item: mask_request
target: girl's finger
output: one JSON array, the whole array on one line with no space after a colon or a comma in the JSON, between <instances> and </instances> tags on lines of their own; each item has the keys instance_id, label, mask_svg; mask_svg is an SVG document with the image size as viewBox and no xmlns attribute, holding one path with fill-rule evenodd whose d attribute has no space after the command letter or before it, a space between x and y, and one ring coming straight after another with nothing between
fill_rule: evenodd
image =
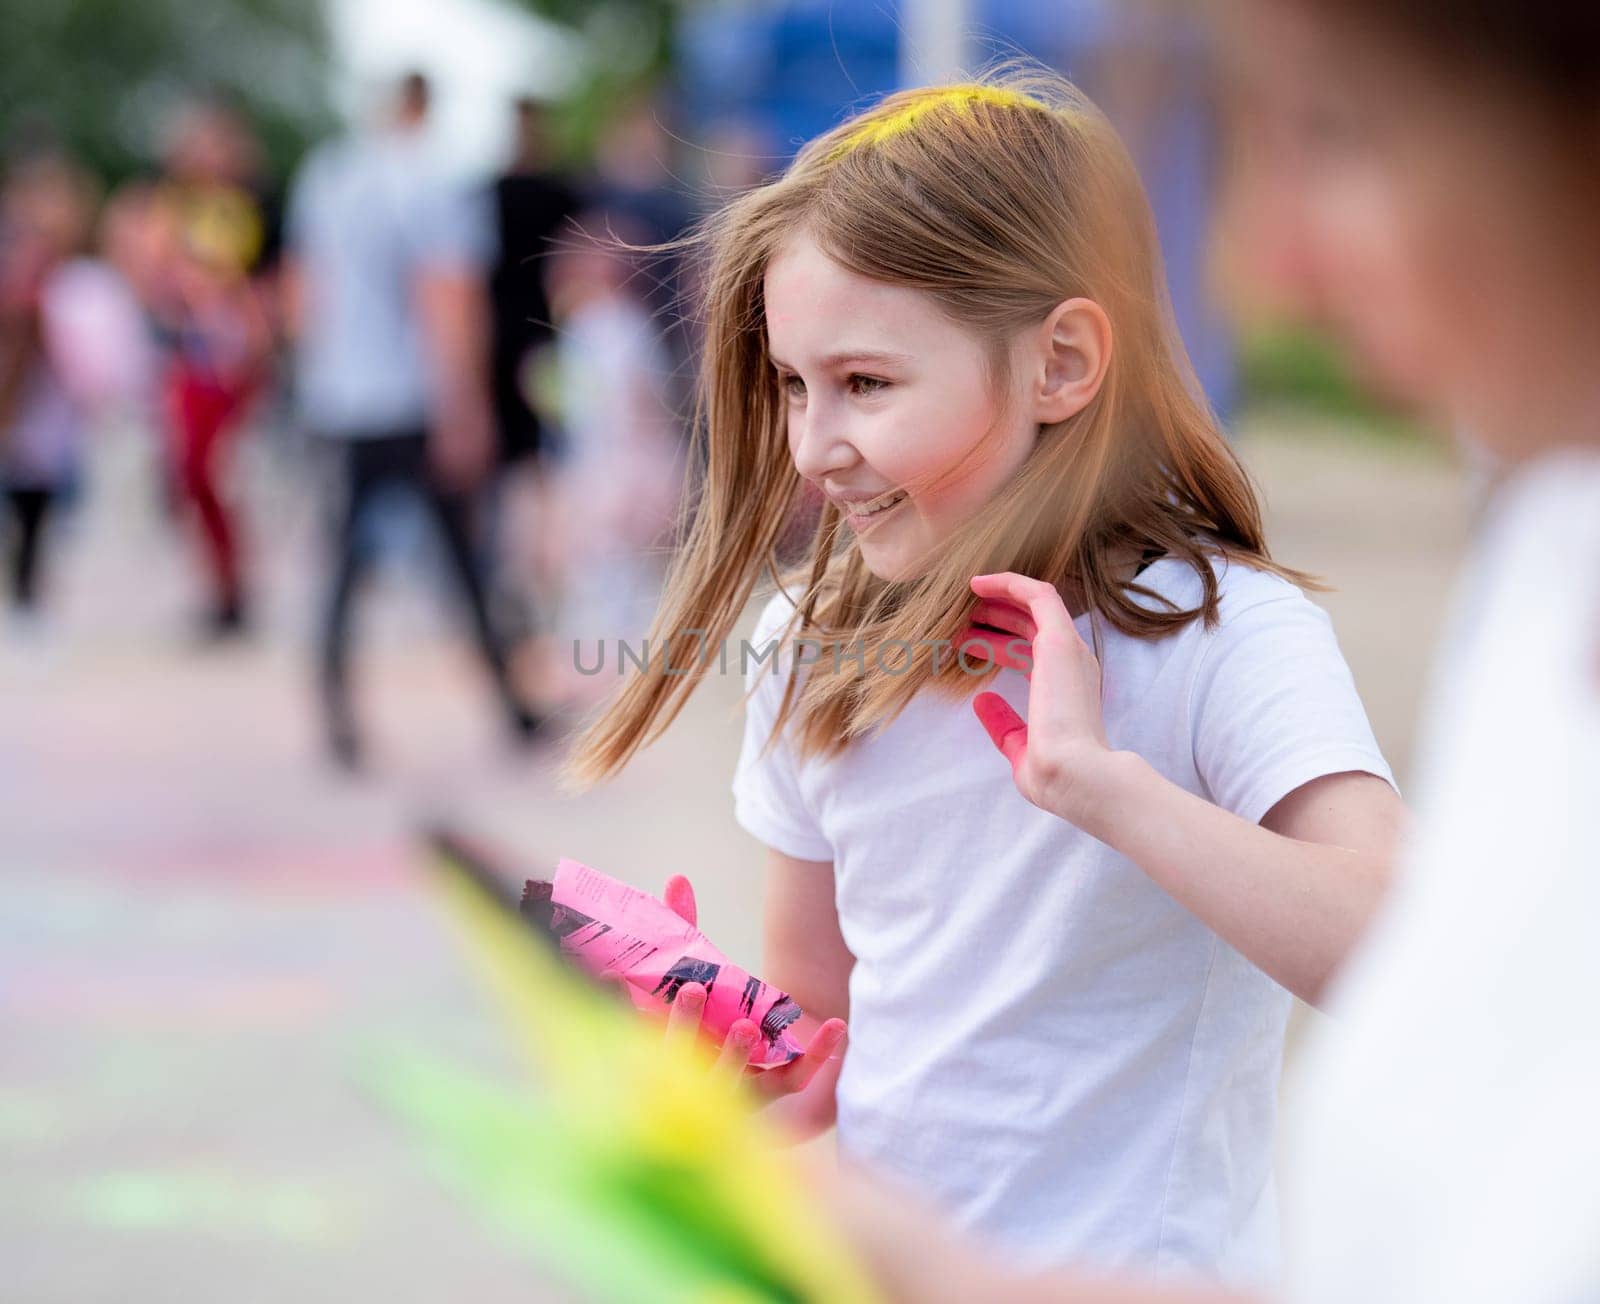
<instances>
[{"instance_id":1,"label":"girl's finger","mask_svg":"<svg viewBox=\"0 0 1600 1304\"><path fill-rule=\"evenodd\" d=\"M1035 639L1042 631L1057 631L1074 640L1080 639L1058 591L1049 583L1010 572L995 575L974 576L970 582L972 590L980 597L1009 603L1025 609L1036 623Z\"/></svg>"},{"instance_id":2,"label":"girl's finger","mask_svg":"<svg viewBox=\"0 0 1600 1304\"><path fill-rule=\"evenodd\" d=\"M689 880L682 875L673 874L667 879L663 891L663 902L675 913L691 925L697 925L697 904L693 888Z\"/></svg>"},{"instance_id":3,"label":"girl's finger","mask_svg":"<svg viewBox=\"0 0 1600 1304\"><path fill-rule=\"evenodd\" d=\"M963 658L963 666L970 669L973 661L986 660L1003 668L1015 669L1026 675L1032 670L1031 645L1018 635L998 635L969 626L955 644L957 654Z\"/></svg>"},{"instance_id":4,"label":"girl's finger","mask_svg":"<svg viewBox=\"0 0 1600 1304\"><path fill-rule=\"evenodd\" d=\"M978 601L969 618L973 624L987 625L1029 639L1035 636L1037 629L1032 615L1026 610L1011 603L985 598Z\"/></svg>"},{"instance_id":5,"label":"girl's finger","mask_svg":"<svg viewBox=\"0 0 1600 1304\"><path fill-rule=\"evenodd\" d=\"M667 1020L667 1037L691 1039L699 1034L706 995L706 988L698 983L688 983L681 987L670 1005Z\"/></svg>"},{"instance_id":6,"label":"girl's finger","mask_svg":"<svg viewBox=\"0 0 1600 1304\"><path fill-rule=\"evenodd\" d=\"M806 1050L799 1058L775 1072L783 1075L781 1085L785 1091L798 1092L803 1090L840 1047L845 1039L847 1025L843 1020L835 1018L826 1021L818 1028Z\"/></svg>"},{"instance_id":7,"label":"girl's finger","mask_svg":"<svg viewBox=\"0 0 1600 1304\"><path fill-rule=\"evenodd\" d=\"M759 1024L747 1019L742 1019L735 1022L730 1029L714 1064L713 1073L719 1079L734 1082L742 1081L745 1069L760 1038Z\"/></svg>"},{"instance_id":8,"label":"girl's finger","mask_svg":"<svg viewBox=\"0 0 1600 1304\"><path fill-rule=\"evenodd\" d=\"M973 709L994 744L1015 770L1026 752L1028 732L1027 724L998 693L986 692L977 695L973 700Z\"/></svg>"},{"instance_id":9,"label":"girl's finger","mask_svg":"<svg viewBox=\"0 0 1600 1304\"><path fill-rule=\"evenodd\" d=\"M1099 695L1101 690L1099 665L1080 635L1069 627L1068 631L1045 630L1032 645L1035 668L1029 679L1028 720L1031 728L1042 737L1065 738L1093 728L1100 719Z\"/></svg>"}]
</instances>

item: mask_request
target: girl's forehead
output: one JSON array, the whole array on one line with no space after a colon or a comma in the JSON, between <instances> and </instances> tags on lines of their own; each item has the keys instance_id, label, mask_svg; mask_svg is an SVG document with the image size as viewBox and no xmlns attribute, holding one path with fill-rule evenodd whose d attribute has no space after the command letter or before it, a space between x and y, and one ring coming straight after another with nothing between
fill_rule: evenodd
<instances>
[{"instance_id":1,"label":"girl's forehead","mask_svg":"<svg viewBox=\"0 0 1600 1304\"><path fill-rule=\"evenodd\" d=\"M764 280L764 303L766 326L775 351L782 355L780 342L796 350L837 352L846 334L853 346L883 349L887 340L899 340L902 345L941 338L954 328L931 297L922 291L869 278L848 268L827 254L809 234L798 234L781 245L767 265Z\"/></svg>"}]
</instances>

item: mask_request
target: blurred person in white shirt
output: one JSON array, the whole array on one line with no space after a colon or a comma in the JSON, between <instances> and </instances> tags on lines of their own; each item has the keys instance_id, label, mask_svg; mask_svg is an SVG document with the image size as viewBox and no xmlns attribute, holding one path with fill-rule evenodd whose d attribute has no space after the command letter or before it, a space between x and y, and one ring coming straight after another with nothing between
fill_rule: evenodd
<instances>
[{"instance_id":1,"label":"blurred person in white shirt","mask_svg":"<svg viewBox=\"0 0 1600 1304\"><path fill-rule=\"evenodd\" d=\"M488 209L445 183L424 135L431 95L426 77L412 72L402 82L381 124L318 147L295 176L288 206L284 281L290 330L296 337L297 406L303 427L338 451L345 483L322 639L320 672L328 742L336 763L357 769L365 754L350 687L350 622L355 593L374 562L368 512L385 489L401 488L424 501L438 530L452 578L465 601L479 654L494 684L515 742L533 741L541 725L513 678L508 647L491 614L473 539L472 499L492 465L494 438L489 383L489 313L487 279L495 235Z\"/></svg>"}]
</instances>

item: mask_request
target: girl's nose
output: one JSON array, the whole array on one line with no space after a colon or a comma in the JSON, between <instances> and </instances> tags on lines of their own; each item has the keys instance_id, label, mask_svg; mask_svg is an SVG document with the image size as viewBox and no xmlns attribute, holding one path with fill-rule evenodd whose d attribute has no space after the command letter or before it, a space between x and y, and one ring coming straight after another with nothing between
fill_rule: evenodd
<instances>
[{"instance_id":1,"label":"girl's nose","mask_svg":"<svg viewBox=\"0 0 1600 1304\"><path fill-rule=\"evenodd\" d=\"M791 411L789 418L789 439L791 454L796 470L804 478L818 483L825 476L848 470L860 460L857 452L836 420L831 420L821 405L814 403L799 411Z\"/></svg>"}]
</instances>

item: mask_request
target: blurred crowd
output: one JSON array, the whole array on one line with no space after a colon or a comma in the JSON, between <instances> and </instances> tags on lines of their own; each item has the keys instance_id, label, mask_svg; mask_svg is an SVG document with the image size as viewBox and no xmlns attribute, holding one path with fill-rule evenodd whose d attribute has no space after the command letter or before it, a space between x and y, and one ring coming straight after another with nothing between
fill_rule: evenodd
<instances>
[{"instance_id":1,"label":"blurred crowd","mask_svg":"<svg viewBox=\"0 0 1600 1304\"><path fill-rule=\"evenodd\" d=\"M420 507L438 543L430 571L452 587L516 742L536 742L560 712L587 705L599 686L568 653L576 640L637 637L647 624L687 471L683 420L690 341L675 247L697 216L696 196L673 178L670 135L648 99L619 112L582 174L553 165L544 104L526 98L509 105L512 147L499 176L471 183L452 176L429 128L432 92L425 74L411 72L351 132L313 148L289 177L272 176L249 113L225 94L197 94L171 121L152 171L108 186L58 144L42 137L11 148L0 179L0 531L11 628L28 631L49 618L52 579L73 561L51 547L93 467L94 433L113 421L138 426L160 471L160 504L192 556L197 644L229 643L261 633L262 550L275 546L273 522L252 520L245 439L277 437L304 492L326 504L316 659L326 742L333 759L352 768L364 761L351 647L352 612L400 513ZM718 198L761 177L747 142L732 141L709 172Z\"/></svg>"}]
</instances>

